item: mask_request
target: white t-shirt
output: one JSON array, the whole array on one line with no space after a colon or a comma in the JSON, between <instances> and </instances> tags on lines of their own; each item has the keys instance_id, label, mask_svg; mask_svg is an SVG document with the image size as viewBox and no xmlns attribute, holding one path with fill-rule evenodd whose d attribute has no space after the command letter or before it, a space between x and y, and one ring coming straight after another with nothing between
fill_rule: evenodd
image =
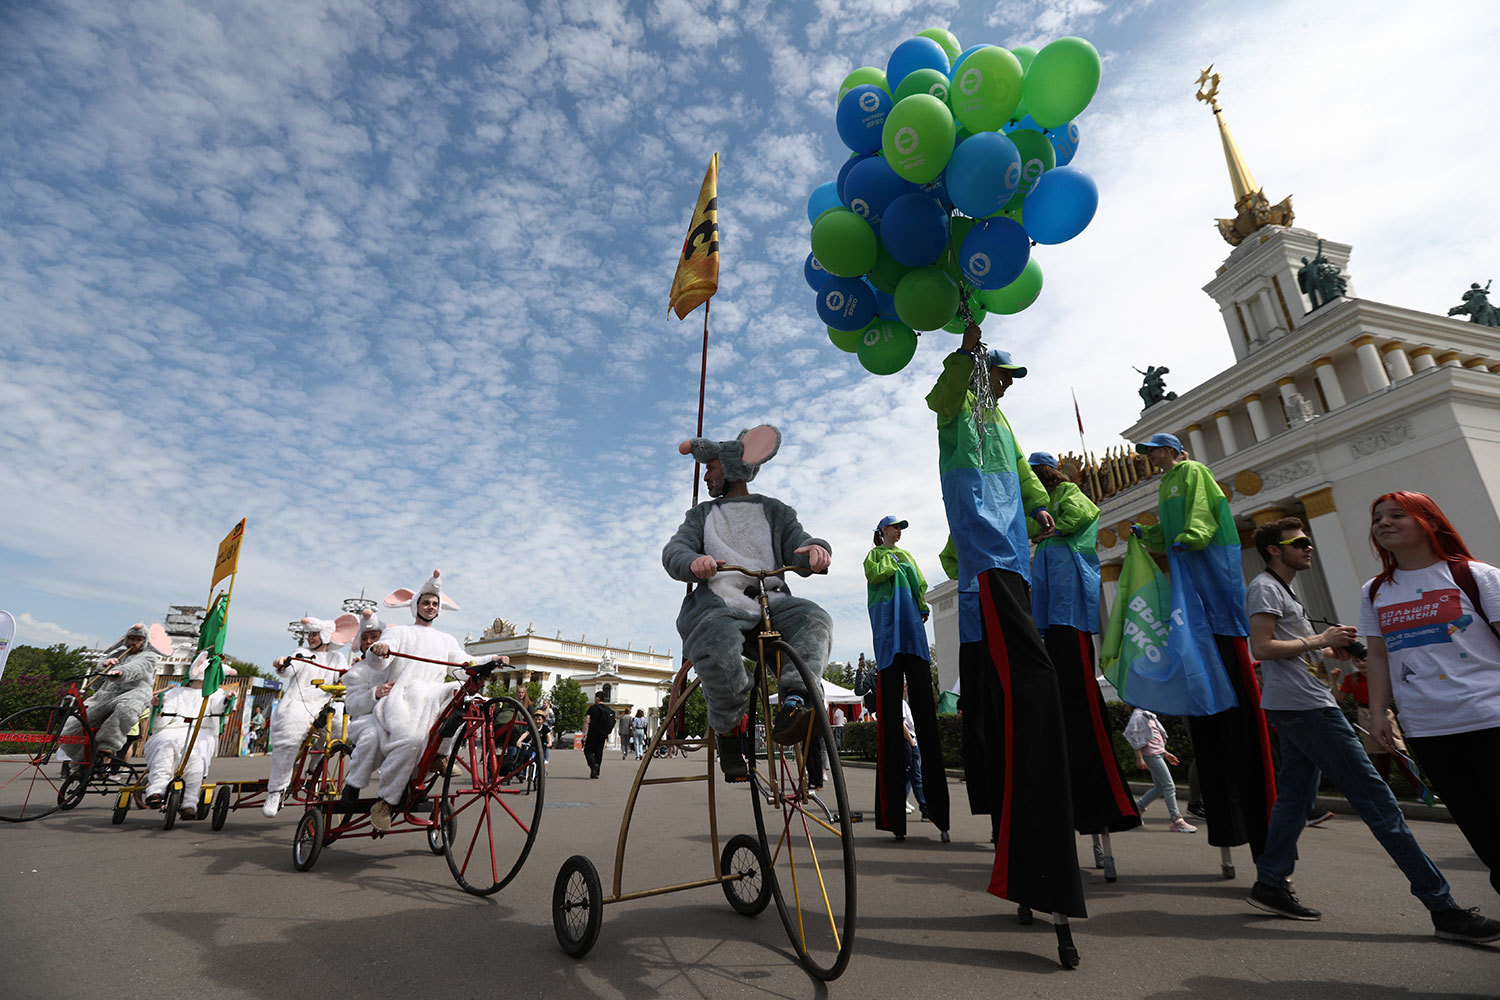
<instances>
[{"instance_id":1,"label":"white t-shirt","mask_svg":"<svg viewBox=\"0 0 1500 1000\"><path fill-rule=\"evenodd\" d=\"M1382 637L1388 649L1391 683L1403 730L1412 737L1440 736L1500 726L1500 641L1456 584L1446 562L1418 570L1400 571L1378 589L1373 608L1369 596L1369 581L1362 588L1359 634ZM1491 618L1500 618L1500 569L1477 561L1469 563L1485 610Z\"/></svg>"}]
</instances>

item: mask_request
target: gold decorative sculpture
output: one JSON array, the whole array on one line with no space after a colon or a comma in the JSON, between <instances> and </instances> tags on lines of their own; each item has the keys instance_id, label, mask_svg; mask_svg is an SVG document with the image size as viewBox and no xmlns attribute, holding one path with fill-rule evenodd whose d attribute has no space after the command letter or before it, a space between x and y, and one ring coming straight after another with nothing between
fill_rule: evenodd
<instances>
[{"instance_id":1,"label":"gold decorative sculpture","mask_svg":"<svg viewBox=\"0 0 1500 1000\"><path fill-rule=\"evenodd\" d=\"M1236 246L1253 233L1267 225L1290 226L1295 219L1290 196L1273 206L1256 183L1250 170L1233 139L1217 99L1220 76L1211 65L1200 74L1196 96L1199 101L1209 104L1216 118L1235 196L1235 217L1231 219L1219 218L1216 222L1221 236L1232 246Z\"/></svg>"}]
</instances>

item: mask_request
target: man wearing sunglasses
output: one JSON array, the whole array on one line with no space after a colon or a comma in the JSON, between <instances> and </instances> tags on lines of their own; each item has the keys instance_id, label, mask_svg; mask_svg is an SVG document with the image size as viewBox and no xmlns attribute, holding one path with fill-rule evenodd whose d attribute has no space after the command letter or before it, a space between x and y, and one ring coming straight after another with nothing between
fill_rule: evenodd
<instances>
[{"instance_id":1,"label":"man wearing sunglasses","mask_svg":"<svg viewBox=\"0 0 1500 1000\"><path fill-rule=\"evenodd\" d=\"M1413 894L1434 914L1458 909L1445 878L1416 842L1388 785L1378 775L1326 684L1310 670L1322 656L1346 660L1357 629L1336 624L1316 633L1291 585L1297 573L1310 568L1314 547L1300 519L1286 518L1257 527L1253 541L1267 568L1246 587L1250 653L1261 661L1263 684L1261 704L1269 721L1279 731L1280 761L1276 776L1277 798L1271 813L1265 848L1256 859L1257 877L1248 900L1254 907L1289 919L1320 920L1321 912L1301 905L1288 884L1297 856L1297 845L1324 774L1337 786L1407 878ZM1490 933L1500 936L1500 923L1476 918L1474 941L1491 940Z\"/></svg>"}]
</instances>

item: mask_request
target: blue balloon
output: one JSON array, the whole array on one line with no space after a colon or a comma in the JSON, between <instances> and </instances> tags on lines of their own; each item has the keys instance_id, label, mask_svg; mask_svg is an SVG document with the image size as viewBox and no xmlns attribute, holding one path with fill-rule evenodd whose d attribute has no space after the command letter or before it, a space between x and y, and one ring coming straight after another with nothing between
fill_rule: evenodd
<instances>
[{"instance_id":1,"label":"blue balloon","mask_svg":"<svg viewBox=\"0 0 1500 1000\"><path fill-rule=\"evenodd\" d=\"M1030 257L1030 241L1026 229L1009 218L1000 217L979 221L964 239L959 250L959 263L964 279L977 288L985 290L1001 289L1021 276Z\"/></svg>"},{"instance_id":2,"label":"blue balloon","mask_svg":"<svg viewBox=\"0 0 1500 1000\"><path fill-rule=\"evenodd\" d=\"M896 198L915 189L915 185L898 176L890 167L883 157L873 156L855 164L848 175L844 185L844 205L862 217L873 226L878 225L887 206Z\"/></svg>"},{"instance_id":3,"label":"blue balloon","mask_svg":"<svg viewBox=\"0 0 1500 1000\"><path fill-rule=\"evenodd\" d=\"M902 42L893 51L888 61L886 72L887 84L893 94L904 78L918 69L931 68L945 74L949 72L949 61L946 53L936 41L922 36L917 36Z\"/></svg>"},{"instance_id":4,"label":"blue balloon","mask_svg":"<svg viewBox=\"0 0 1500 1000\"><path fill-rule=\"evenodd\" d=\"M1020 154L1013 142L1002 134L994 132L980 132L967 139L954 151L945 171L945 181L948 193L955 206L966 215L982 218L998 213L1015 192L1020 182L1022 169Z\"/></svg>"},{"instance_id":5,"label":"blue balloon","mask_svg":"<svg viewBox=\"0 0 1500 1000\"><path fill-rule=\"evenodd\" d=\"M836 183L831 181L820 185L813 191L808 201L807 212L810 224L815 222L820 215L829 208L841 207Z\"/></svg>"},{"instance_id":6,"label":"blue balloon","mask_svg":"<svg viewBox=\"0 0 1500 1000\"><path fill-rule=\"evenodd\" d=\"M868 154L853 154L841 165L836 182L841 206L847 207L845 200L845 185L848 174L856 164L877 154L872 153Z\"/></svg>"},{"instance_id":7,"label":"blue balloon","mask_svg":"<svg viewBox=\"0 0 1500 1000\"><path fill-rule=\"evenodd\" d=\"M935 263L947 247L949 232L949 214L937 200L922 192L913 192L897 197L887 208L882 218L882 242L889 254L899 262L912 267L919 267Z\"/></svg>"},{"instance_id":8,"label":"blue balloon","mask_svg":"<svg viewBox=\"0 0 1500 1000\"><path fill-rule=\"evenodd\" d=\"M875 317L876 305L874 290L859 277L830 277L817 296L817 311L820 318L829 328L842 331L855 331L863 329Z\"/></svg>"},{"instance_id":9,"label":"blue balloon","mask_svg":"<svg viewBox=\"0 0 1500 1000\"><path fill-rule=\"evenodd\" d=\"M953 61L951 68L948 72L950 80L956 79L962 64L969 55L978 50L986 47L988 43L981 44L972 46L962 51L958 58Z\"/></svg>"},{"instance_id":10,"label":"blue balloon","mask_svg":"<svg viewBox=\"0 0 1500 1000\"><path fill-rule=\"evenodd\" d=\"M1079 128L1076 120L1057 128L1048 130L1045 133L1053 146L1056 153L1056 166L1065 166L1069 164L1076 154L1079 142Z\"/></svg>"},{"instance_id":11,"label":"blue balloon","mask_svg":"<svg viewBox=\"0 0 1500 1000\"><path fill-rule=\"evenodd\" d=\"M815 258L813 254L809 252L804 265L804 276L810 287L816 292L820 292L828 280L832 277Z\"/></svg>"},{"instance_id":12,"label":"blue balloon","mask_svg":"<svg viewBox=\"0 0 1500 1000\"><path fill-rule=\"evenodd\" d=\"M1079 168L1058 167L1043 174L1024 201L1023 214L1025 228L1030 238L1041 244L1058 244L1071 239L1083 231L1092 219L1098 207L1099 194L1097 186L1090 176Z\"/></svg>"},{"instance_id":13,"label":"blue balloon","mask_svg":"<svg viewBox=\"0 0 1500 1000\"><path fill-rule=\"evenodd\" d=\"M870 153L881 148L884 125L888 114L893 105L891 95L882 88L868 84L852 88L839 102L836 114L836 127L840 138L848 148L857 153Z\"/></svg>"},{"instance_id":14,"label":"blue balloon","mask_svg":"<svg viewBox=\"0 0 1500 1000\"><path fill-rule=\"evenodd\" d=\"M943 207L946 212L951 212L954 206L947 190L944 175L940 175L936 180L920 186L919 191L937 200Z\"/></svg>"},{"instance_id":15,"label":"blue balloon","mask_svg":"<svg viewBox=\"0 0 1500 1000\"><path fill-rule=\"evenodd\" d=\"M894 295L883 292L878 289L873 289L875 295L876 309L876 316L887 319L898 319L895 307Z\"/></svg>"}]
</instances>

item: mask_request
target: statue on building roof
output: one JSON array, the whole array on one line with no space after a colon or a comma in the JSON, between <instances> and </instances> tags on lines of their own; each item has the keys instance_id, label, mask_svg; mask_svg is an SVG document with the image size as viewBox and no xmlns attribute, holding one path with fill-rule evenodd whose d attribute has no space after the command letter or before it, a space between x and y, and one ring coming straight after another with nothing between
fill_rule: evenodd
<instances>
[{"instance_id":1,"label":"statue on building roof","mask_svg":"<svg viewBox=\"0 0 1500 1000\"><path fill-rule=\"evenodd\" d=\"M1348 281L1342 276L1341 269L1330 261L1323 252L1323 242L1320 238L1315 256L1311 260L1304 255L1302 267L1298 269L1297 276L1299 289L1308 296L1313 311L1345 295Z\"/></svg>"},{"instance_id":2,"label":"statue on building roof","mask_svg":"<svg viewBox=\"0 0 1500 1000\"><path fill-rule=\"evenodd\" d=\"M1470 323L1490 327L1500 327L1500 311L1488 301L1488 293L1492 280L1482 288L1477 283L1471 283L1470 288L1461 295L1461 304L1448 310L1447 316L1467 315Z\"/></svg>"},{"instance_id":3,"label":"statue on building roof","mask_svg":"<svg viewBox=\"0 0 1500 1000\"><path fill-rule=\"evenodd\" d=\"M1175 400L1178 393L1166 391L1163 375L1170 373L1170 369L1166 366L1148 366L1148 370L1143 371L1132 366L1134 370L1143 376L1143 383L1138 391L1144 403L1143 410L1163 401Z\"/></svg>"}]
</instances>

